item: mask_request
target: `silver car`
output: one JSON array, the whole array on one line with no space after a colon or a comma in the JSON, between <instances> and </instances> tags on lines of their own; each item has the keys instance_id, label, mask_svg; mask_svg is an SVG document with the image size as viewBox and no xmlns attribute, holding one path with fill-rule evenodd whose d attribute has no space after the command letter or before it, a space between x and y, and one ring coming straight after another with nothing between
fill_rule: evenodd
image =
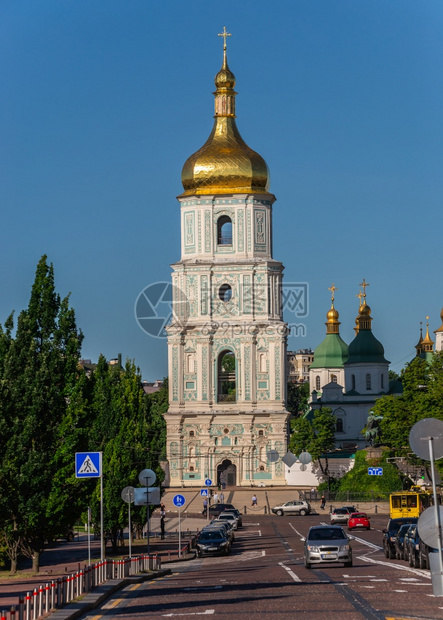
<instances>
[{"instance_id":1,"label":"silver car","mask_svg":"<svg viewBox=\"0 0 443 620\"><path fill-rule=\"evenodd\" d=\"M330 526L315 526L310 528L304 544L304 563L306 568L310 569L312 564L325 563L344 563L344 567L351 567L353 563L352 556L352 551L350 542L354 537L348 536L342 527L332 525Z\"/></svg>"},{"instance_id":2,"label":"silver car","mask_svg":"<svg viewBox=\"0 0 443 620\"><path fill-rule=\"evenodd\" d=\"M291 500L284 504L273 507L271 510L273 513L279 516L294 514L298 514L303 516L308 514L312 511L309 503L305 501L299 500Z\"/></svg>"}]
</instances>

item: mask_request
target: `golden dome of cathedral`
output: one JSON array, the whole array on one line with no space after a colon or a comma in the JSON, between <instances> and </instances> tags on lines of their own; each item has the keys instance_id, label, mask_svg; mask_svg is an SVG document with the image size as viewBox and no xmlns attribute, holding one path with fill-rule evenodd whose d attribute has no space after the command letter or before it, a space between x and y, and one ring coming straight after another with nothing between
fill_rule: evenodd
<instances>
[{"instance_id":1,"label":"golden dome of cathedral","mask_svg":"<svg viewBox=\"0 0 443 620\"><path fill-rule=\"evenodd\" d=\"M183 167L182 174L182 182L184 191L181 197L193 195L247 193L268 193L269 179L269 173L267 165L263 158L249 147L243 140L237 128L235 120L235 77L228 67L225 45L222 67L215 77L215 119L213 129L206 143L195 153L188 158Z\"/></svg>"}]
</instances>

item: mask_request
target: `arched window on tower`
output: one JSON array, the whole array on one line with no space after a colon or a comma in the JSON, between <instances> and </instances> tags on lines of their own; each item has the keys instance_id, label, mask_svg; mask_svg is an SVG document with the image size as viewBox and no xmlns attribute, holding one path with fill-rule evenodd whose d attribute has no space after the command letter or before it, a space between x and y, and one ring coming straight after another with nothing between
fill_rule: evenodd
<instances>
[{"instance_id":1,"label":"arched window on tower","mask_svg":"<svg viewBox=\"0 0 443 620\"><path fill-rule=\"evenodd\" d=\"M367 390L371 390L371 376L368 372L366 375L366 388Z\"/></svg>"},{"instance_id":2,"label":"arched window on tower","mask_svg":"<svg viewBox=\"0 0 443 620\"><path fill-rule=\"evenodd\" d=\"M355 390L356 386L356 383L355 376L353 373L351 376L351 382L352 390Z\"/></svg>"},{"instance_id":3,"label":"arched window on tower","mask_svg":"<svg viewBox=\"0 0 443 620\"><path fill-rule=\"evenodd\" d=\"M236 364L234 352L227 350L225 350L220 353L218 361L218 402L236 402Z\"/></svg>"},{"instance_id":4,"label":"arched window on tower","mask_svg":"<svg viewBox=\"0 0 443 620\"><path fill-rule=\"evenodd\" d=\"M331 377L331 382L337 383L337 376L334 374L332 374Z\"/></svg>"},{"instance_id":5,"label":"arched window on tower","mask_svg":"<svg viewBox=\"0 0 443 620\"><path fill-rule=\"evenodd\" d=\"M336 421L336 432L344 432L343 418L337 418Z\"/></svg>"},{"instance_id":6,"label":"arched window on tower","mask_svg":"<svg viewBox=\"0 0 443 620\"><path fill-rule=\"evenodd\" d=\"M217 224L217 245L232 245L232 222L229 216L223 215L218 219Z\"/></svg>"},{"instance_id":7,"label":"arched window on tower","mask_svg":"<svg viewBox=\"0 0 443 620\"><path fill-rule=\"evenodd\" d=\"M315 382L316 380L316 390L320 390L321 389L321 385L320 376L317 376Z\"/></svg>"},{"instance_id":8,"label":"arched window on tower","mask_svg":"<svg viewBox=\"0 0 443 620\"><path fill-rule=\"evenodd\" d=\"M384 376L382 373L380 377L381 381L381 390L385 389L384 388Z\"/></svg>"}]
</instances>

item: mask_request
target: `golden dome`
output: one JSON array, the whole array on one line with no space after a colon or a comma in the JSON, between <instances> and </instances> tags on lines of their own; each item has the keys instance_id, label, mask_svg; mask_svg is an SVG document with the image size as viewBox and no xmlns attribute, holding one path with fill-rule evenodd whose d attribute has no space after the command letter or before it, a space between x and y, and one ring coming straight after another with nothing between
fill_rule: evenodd
<instances>
[{"instance_id":1,"label":"golden dome","mask_svg":"<svg viewBox=\"0 0 443 620\"><path fill-rule=\"evenodd\" d=\"M268 193L269 179L269 173L267 165L263 158L249 147L243 140L237 128L235 120L235 76L230 70L227 63L226 48L224 48L223 64L215 79L215 119L213 129L206 143L195 153L188 158L183 167L182 174L182 182L184 191L180 196L218 194L249 193Z\"/></svg>"},{"instance_id":2,"label":"golden dome","mask_svg":"<svg viewBox=\"0 0 443 620\"><path fill-rule=\"evenodd\" d=\"M432 347L434 343L430 337L429 330L429 323L427 322L426 332L425 337L422 341L423 350L432 350ZM429 316L425 317L428 321L429 317Z\"/></svg>"}]
</instances>

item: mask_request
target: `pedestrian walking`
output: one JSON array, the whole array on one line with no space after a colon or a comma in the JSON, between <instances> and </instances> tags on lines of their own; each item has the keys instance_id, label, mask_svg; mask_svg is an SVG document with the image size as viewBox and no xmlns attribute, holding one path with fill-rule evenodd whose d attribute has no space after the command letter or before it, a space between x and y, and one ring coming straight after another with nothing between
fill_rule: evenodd
<instances>
[{"instance_id":1,"label":"pedestrian walking","mask_svg":"<svg viewBox=\"0 0 443 620\"><path fill-rule=\"evenodd\" d=\"M161 536L161 540L165 540L165 521L166 513L164 505L162 503L160 513L160 526Z\"/></svg>"},{"instance_id":2,"label":"pedestrian walking","mask_svg":"<svg viewBox=\"0 0 443 620\"><path fill-rule=\"evenodd\" d=\"M219 499L220 503L224 503L224 498L225 500L224 495L222 491L219 496Z\"/></svg>"},{"instance_id":3,"label":"pedestrian walking","mask_svg":"<svg viewBox=\"0 0 443 620\"><path fill-rule=\"evenodd\" d=\"M325 509L326 500L324 494L322 494L321 501L321 509Z\"/></svg>"},{"instance_id":4,"label":"pedestrian walking","mask_svg":"<svg viewBox=\"0 0 443 620\"><path fill-rule=\"evenodd\" d=\"M208 500L205 496L205 499L203 501L203 509L202 514L205 516L207 516L208 502Z\"/></svg>"},{"instance_id":5,"label":"pedestrian walking","mask_svg":"<svg viewBox=\"0 0 443 620\"><path fill-rule=\"evenodd\" d=\"M214 500L214 504L218 503L219 499L219 496L217 490L214 494L213 498Z\"/></svg>"},{"instance_id":6,"label":"pedestrian walking","mask_svg":"<svg viewBox=\"0 0 443 620\"><path fill-rule=\"evenodd\" d=\"M255 506L257 506L257 498L255 494L252 497L252 501L251 505L254 507Z\"/></svg>"}]
</instances>

